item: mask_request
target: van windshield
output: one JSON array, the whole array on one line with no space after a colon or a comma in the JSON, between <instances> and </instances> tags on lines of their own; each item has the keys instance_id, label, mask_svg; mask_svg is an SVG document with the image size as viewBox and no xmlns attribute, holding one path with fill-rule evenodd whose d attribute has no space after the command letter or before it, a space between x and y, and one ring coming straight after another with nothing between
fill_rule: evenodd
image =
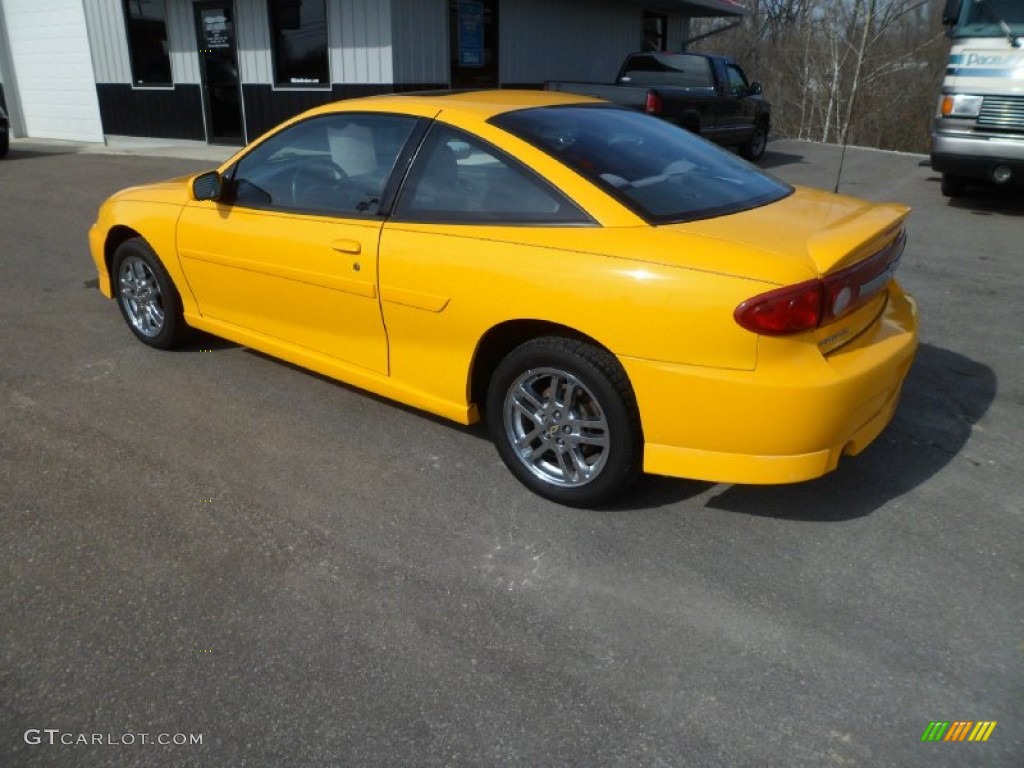
<instances>
[{"instance_id":1,"label":"van windshield","mask_svg":"<svg viewBox=\"0 0 1024 768\"><path fill-rule=\"evenodd\" d=\"M646 114L611 106L570 105L533 108L500 114L489 122L543 150L598 186L650 223L675 223L715 217L765 205L792 194L792 188L727 151L683 129Z\"/></svg>"},{"instance_id":2,"label":"van windshield","mask_svg":"<svg viewBox=\"0 0 1024 768\"><path fill-rule=\"evenodd\" d=\"M965 0L959 20L954 30L954 37L1007 37L1007 31L1000 22L1004 23L1013 35L1024 36L1024 3L1019 0Z\"/></svg>"}]
</instances>

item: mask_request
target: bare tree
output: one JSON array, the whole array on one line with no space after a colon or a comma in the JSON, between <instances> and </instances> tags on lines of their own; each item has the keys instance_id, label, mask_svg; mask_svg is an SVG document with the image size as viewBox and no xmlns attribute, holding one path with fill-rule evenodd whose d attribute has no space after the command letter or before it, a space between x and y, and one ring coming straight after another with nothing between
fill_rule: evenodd
<instances>
[{"instance_id":1,"label":"bare tree","mask_svg":"<svg viewBox=\"0 0 1024 768\"><path fill-rule=\"evenodd\" d=\"M732 55L748 70L748 74L765 84L766 95L774 102L773 123L775 134L837 143L850 142L890 149L927 152L929 129L947 46L941 32L941 0L754 0L748 4L748 15L741 27L699 42L699 48Z\"/></svg>"}]
</instances>

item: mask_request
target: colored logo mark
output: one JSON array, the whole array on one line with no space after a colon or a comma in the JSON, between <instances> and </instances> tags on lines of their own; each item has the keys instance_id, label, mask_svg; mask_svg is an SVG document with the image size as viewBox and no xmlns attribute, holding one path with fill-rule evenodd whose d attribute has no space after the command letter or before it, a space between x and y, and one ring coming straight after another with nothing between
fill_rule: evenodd
<instances>
[{"instance_id":1,"label":"colored logo mark","mask_svg":"<svg viewBox=\"0 0 1024 768\"><path fill-rule=\"evenodd\" d=\"M960 742L964 741L981 742L988 740L997 724L997 721L931 721L921 737L921 742L956 741Z\"/></svg>"}]
</instances>

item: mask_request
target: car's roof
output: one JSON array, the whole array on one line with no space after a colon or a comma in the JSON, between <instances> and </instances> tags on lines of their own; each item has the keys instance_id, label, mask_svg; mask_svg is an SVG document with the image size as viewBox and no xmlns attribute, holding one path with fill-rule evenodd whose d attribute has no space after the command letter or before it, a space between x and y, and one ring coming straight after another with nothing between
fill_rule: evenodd
<instances>
[{"instance_id":1,"label":"car's roof","mask_svg":"<svg viewBox=\"0 0 1024 768\"><path fill-rule=\"evenodd\" d=\"M420 115L428 111L434 114L440 111L462 113L480 120L485 120L502 113L529 108L573 104L586 104L605 103L599 99L580 95L550 91L515 89L499 90L457 91L426 91L401 94L390 94L350 99L330 103L314 111L319 112L349 111L354 110L390 111Z\"/></svg>"}]
</instances>

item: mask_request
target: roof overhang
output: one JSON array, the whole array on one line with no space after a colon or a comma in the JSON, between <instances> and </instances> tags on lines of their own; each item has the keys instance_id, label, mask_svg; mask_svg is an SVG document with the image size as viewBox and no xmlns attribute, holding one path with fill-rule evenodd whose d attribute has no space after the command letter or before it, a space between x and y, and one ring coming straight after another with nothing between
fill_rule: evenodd
<instances>
[{"instance_id":1,"label":"roof overhang","mask_svg":"<svg viewBox=\"0 0 1024 768\"><path fill-rule=\"evenodd\" d=\"M691 17L741 17L747 14L747 9L740 3L733 0L643 0L632 4L641 5L646 9L678 13Z\"/></svg>"}]
</instances>

